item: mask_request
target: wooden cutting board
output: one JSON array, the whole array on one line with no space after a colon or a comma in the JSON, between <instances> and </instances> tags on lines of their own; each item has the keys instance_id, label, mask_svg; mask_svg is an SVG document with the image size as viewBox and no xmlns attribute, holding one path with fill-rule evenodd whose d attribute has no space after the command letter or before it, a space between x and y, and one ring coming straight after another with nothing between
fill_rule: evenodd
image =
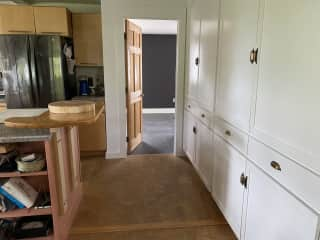
<instances>
[{"instance_id":1,"label":"wooden cutting board","mask_svg":"<svg viewBox=\"0 0 320 240\"><path fill-rule=\"evenodd\" d=\"M82 113L95 112L95 103L90 101L87 101L77 100L75 101L64 101L54 102L49 104L48 107L50 113L59 114L75 114Z\"/></svg>"}]
</instances>

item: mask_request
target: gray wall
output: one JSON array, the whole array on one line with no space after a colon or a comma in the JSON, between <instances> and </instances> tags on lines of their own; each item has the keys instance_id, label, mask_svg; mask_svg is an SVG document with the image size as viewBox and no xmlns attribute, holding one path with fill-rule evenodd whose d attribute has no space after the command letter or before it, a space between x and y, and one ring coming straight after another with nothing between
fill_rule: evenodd
<instances>
[{"instance_id":1,"label":"gray wall","mask_svg":"<svg viewBox=\"0 0 320 240\"><path fill-rule=\"evenodd\" d=\"M175 85L176 63L176 42L177 40L176 35L153 35L143 34L143 91L144 93L143 108L173 108L174 106L173 100L175 97Z\"/></svg>"}]
</instances>

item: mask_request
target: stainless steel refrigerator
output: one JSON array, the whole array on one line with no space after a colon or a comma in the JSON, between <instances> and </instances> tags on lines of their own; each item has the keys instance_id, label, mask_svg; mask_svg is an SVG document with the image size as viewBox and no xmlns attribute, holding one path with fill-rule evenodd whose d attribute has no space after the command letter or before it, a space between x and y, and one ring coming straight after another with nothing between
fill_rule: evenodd
<instances>
[{"instance_id":1,"label":"stainless steel refrigerator","mask_svg":"<svg viewBox=\"0 0 320 240\"><path fill-rule=\"evenodd\" d=\"M8 108L28 108L47 107L48 103L55 101L69 99L73 94L74 76L68 74L67 61L63 50L66 43L68 44L67 39L59 36L44 36L22 35L16 36L0 36L0 90L2 90Z\"/></svg>"}]
</instances>

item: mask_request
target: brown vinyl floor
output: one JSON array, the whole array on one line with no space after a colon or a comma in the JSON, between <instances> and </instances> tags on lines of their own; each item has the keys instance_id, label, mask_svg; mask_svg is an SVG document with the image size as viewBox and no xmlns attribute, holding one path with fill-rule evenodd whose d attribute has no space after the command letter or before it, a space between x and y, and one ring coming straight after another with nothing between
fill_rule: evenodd
<instances>
[{"instance_id":1,"label":"brown vinyl floor","mask_svg":"<svg viewBox=\"0 0 320 240\"><path fill-rule=\"evenodd\" d=\"M102 239L119 240L145 240L149 239L158 240L231 240L236 239L221 213L188 160L168 155L147 155L143 156L133 156L119 160L105 160L101 158L89 158L82 161L82 166L84 186L84 194L79 211L73 226L71 240L98 240Z\"/></svg>"}]
</instances>

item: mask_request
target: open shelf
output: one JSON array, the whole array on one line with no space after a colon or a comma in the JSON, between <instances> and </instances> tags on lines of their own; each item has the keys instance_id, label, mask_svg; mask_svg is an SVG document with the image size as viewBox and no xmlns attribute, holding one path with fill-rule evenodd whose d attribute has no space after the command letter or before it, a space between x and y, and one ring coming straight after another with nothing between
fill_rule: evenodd
<instances>
[{"instance_id":1,"label":"open shelf","mask_svg":"<svg viewBox=\"0 0 320 240\"><path fill-rule=\"evenodd\" d=\"M45 170L46 171L32 172L28 173L14 172L1 172L0 174L0 178L6 178L17 177L21 177L38 176L47 176L48 174L49 173Z\"/></svg>"},{"instance_id":2,"label":"open shelf","mask_svg":"<svg viewBox=\"0 0 320 240\"><path fill-rule=\"evenodd\" d=\"M6 212L0 213L0 218L14 218L32 216L52 215L52 210L51 208L41 209L29 208L31 209L26 208L24 209L19 209L13 210Z\"/></svg>"}]
</instances>

